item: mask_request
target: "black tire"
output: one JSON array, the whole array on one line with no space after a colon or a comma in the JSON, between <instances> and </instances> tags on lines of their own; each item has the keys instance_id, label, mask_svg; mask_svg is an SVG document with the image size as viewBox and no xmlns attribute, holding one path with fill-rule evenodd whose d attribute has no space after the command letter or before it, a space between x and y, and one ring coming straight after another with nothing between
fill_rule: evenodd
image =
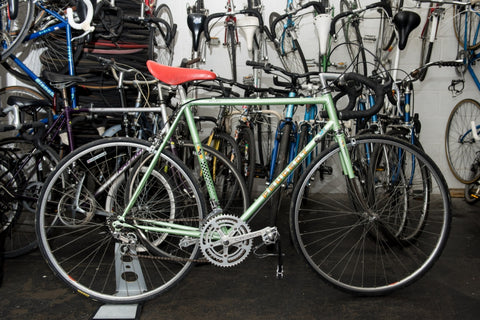
<instances>
[{"instance_id":1,"label":"black tire","mask_svg":"<svg viewBox=\"0 0 480 320\"><path fill-rule=\"evenodd\" d=\"M256 153L255 146L255 140L253 131L248 126L244 125L240 125L237 127L236 142L240 150L241 168L242 175L244 176L247 187L249 191L250 196L252 196L255 174Z\"/></svg>"},{"instance_id":2,"label":"black tire","mask_svg":"<svg viewBox=\"0 0 480 320\"><path fill-rule=\"evenodd\" d=\"M447 241L451 220L451 205L448 187L440 170L435 164L423 151L403 141L392 137L375 135L356 136L355 142L348 141L347 145L356 175L354 179L346 178L343 173L337 145L323 152L301 177L293 192L290 210L290 224L294 243L313 269L328 283L341 290L360 295L384 295L406 286L417 280L429 270L440 255ZM417 194L408 192L400 185L388 191L389 182L393 175L385 175L385 162L366 161L365 152L380 149L388 150L391 155L401 150L404 154L402 167L408 172L409 159L415 156L417 169L413 181L414 185L424 189L429 185L424 191L429 194L428 207L428 216L421 231L417 232L411 239L397 238L389 226L397 214L405 215L424 208L423 197L420 206L416 202ZM322 165L328 165L333 170L322 180L313 178ZM425 170L431 178L431 184L425 184L422 177ZM398 225L395 230L404 232L408 225ZM394 160L391 165L397 164Z\"/></svg>"},{"instance_id":3,"label":"black tire","mask_svg":"<svg viewBox=\"0 0 480 320\"><path fill-rule=\"evenodd\" d=\"M480 187L480 184L477 180L477 182L469 184L466 184L464 188L464 194L465 200L468 204L472 204L476 203L479 199L479 193L478 191Z\"/></svg>"},{"instance_id":4,"label":"black tire","mask_svg":"<svg viewBox=\"0 0 480 320\"><path fill-rule=\"evenodd\" d=\"M118 214L122 214L130 195L126 191L130 185L129 174L137 163L142 160L142 154L147 154L151 144L141 140L125 138L110 138L92 142L79 148L62 160L43 186L37 210L36 230L41 251L50 267L57 276L76 291L88 297L107 303L138 303L152 298L169 289L181 280L193 265L199 251L199 243L180 247L180 237L150 230L149 234L159 238L150 238L148 245L142 241L142 237L135 236L135 227L115 229L112 225ZM160 153L159 163L152 169L162 174L152 174L146 182L146 186L138 195L137 201L126 218L129 223L151 225L149 221L139 220L152 218L171 218L172 209L177 223L196 230L200 225L206 211L204 197L193 174L180 160L168 151ZM118 286L126 285L121 279L128 281L128 289L118 294ZM132 240L128 248L121 249L125 243L125 236ZM148 249L152 244L156 246L155 250ZM143 284L135 279L146 280ZM153 239L162 239L157 244ZM166 176L169 180L161 179Z\"/></svg>"},{"instance_id":5,"label":"black tire","mask_svg":"<svg viewBox=\"0 0 480 320\"><path fill-rule=\"evenodd\" d=\"M469 184L474 182L480 178L480 171L472 176L472 167L476 162L480 148L480 142L475 140L471 132L471 121L474 121L477 126L480 125L480 105L477 101L470 99L464 99L457 104L452 111L447 122L445 137L445 148L448 164L455 177L461 182L465 184Z\"/></svg>"},{"instance_id":6,"label":"black tire","mask_svg":"<svg viewBox=\"0 0 480 320\"><path fill-rule=\"evenodd\" d=\"M246 211L250 204L250 192L238 167L237 163L239 163L238 159L232 160L221 151L211 147L202 144L208 163L209 169L211 173L220 205L224 213L240 216ZM188 161L192 165L190 168L199 182L202 193L207 197L208 193L207 187L203 178L202 171L195 153L194 145L190 142L184 142L181 147L180 153L189 155L194 158ZM207 200L207 208L212 211L210 204Z\"/></svg>"},{"instance_id":7,"label":"black tire","mask_svg":"<svg viewBox=\"0 0 480 320\"><path fill-rule=\"evenodd\" d=\"M412 143L411 134L411 130L406 128L399 128L401 127L393 129L387 131L386 133L387 135L396 137L405 141L409 143ZM418 138L419 137L415 137L414 140L414 145L423 151L424 151L423 147L421 143Z\"/></svg>"},{"instance_id":8,"label":"black tire","mask_svg":"<svg viewBox=\"0 0 480 320\"><path fill-rule=\"evenodd\" d=\"M226 45L229 57L230 64L231 70L231 74L232 78L231 78L235 83L237 80L237 72L236 57L237 45L236 34L236 30L233 24L229 24L227 27L227 41L225 45Z\"/></svg>"},{"instance_id":9,"label":"black tire","mask_svg":"<svg viewBox=\"0 0 480 320\"><path fill-rule=\"evenodd\" d=\"M42 36L39 41L39 39L28 41L17 50L16 54L23 63L36 74L40 75L43 70L54 72L54 73L67 74L69 70L65 28L61 28ZM42 11L35 18L35 23L30 31L31 32L41 31L59 22L56 19ZM6 58L1 65L17 78L32 83L36 83L19 67L18 67L12 59ZM73 52L73 65L77 63L82 55L84 46L85 39L81 38L72 42ZM55 2L51 2L46 6L53 11L58 12L62 15L67 4L62 5ZM72 30L72 37L79 36L81 32ZM28 56L28 62L24 59Z\"/></svg>"},{"instance_id":10,"label":"black tire","mask_svg":"<svg viewBox=\"0 0 480 320\"><path fill-rule=\"evenodd\" d=\"M280 132L280 137L276 137L281 140L279 142L278 151L276 159L271 158L275 163L274 176L270 178L272 180L279 176L280 174L285 168L288 163L289 156L289 152L291 140L292 128L293 124L289 122L284 124L284 125ZM270 202L271 206L270 219L270 225L273 226L277 225L278 214L281 206L282 199L282 195L286 188L280 185L272 196ZM284 183L286 184L286 180Z\"/></svg>"},{"instance_id":11,"label":"black tire","mask_svg":"<svg viewBox=\"0 0 480 320\"><path fill-rule=\"evenodd\" d=\"M212 148L217 150L233 163L235 167L240 171L242 167L242 162L240 158L241 151L237 143L234 138L230 135L226 133L217 130L213 133L214 135L210 140L210 137L206 138L202 141L202 145L208 146Z\"/></svg>"},{"instance_id":12,"label":"black tire","mask_svg":"<svg viewBox=\"0 0 480 320\"><path fill-rule=\"evenodd\" d=\"M362 36L360 30L360 24L361 20L358 15L350 15L350 16L341 20L344 35L347 46L347 50L351 61L347 67L351 64L354 72L362 74L366 76L368 75L367 63L366 58L366 54L364 49ZM356 9L351 3L345 0L340 1L340 13L344 12L349 11Z\"/></svg>"},{"instance_id":13,"label":"black tire","mask_svg":"<svg viewBox=\"0 0 480 320\"><path fill-rule=\"evenodd\" d=\"M59 158L55 151L49 147L43 146L41 150L34 145L33 141L22 138L8 138L0 140L0 155L8 156L9 172L1 170L0 174L2 190L10 190L10 194L14 197L1 196L10 213L17 209L17 214L12 215L13 218L7 231L3 255L7 258L11 258L26 254L33 250L37 247L37 241L35 233L35 217L36 205L39 193L43 183L59 162ZM8 173L15 179L5 179ZM16 187L11 186L11 181L15 183ZM2 212L2 215L8 215L7 212Z\"/></svg>"},{"instance_id":14,"label":"black tire","mask_svg":"<svg viewBox=\"0 0 480 320\"><path fill-rule=\"evenodd\" d=\"M174 51L173 50L175 42L175 34L176 26L174 26L172 13L168 5L163 3L155 9L154 17L162 19L168 23L170 28L169 32L171 33L170 36L174 38L168 42L167 35L167 31L164 25L161 22L157 25L152 25L150 28L150 36L148 56L150 60L153 60L165 65L172 65Z\"/></svg>"},{"instance_id":15,"label":"black tire","mask_svg":"<svg viewBox=\"0 0 480 320\"><path fill-rule=\"evenodd\" d=\"M275 128L276 124L273 124L271 119L268 115L266 116L260 114L256 114L251 118L250 123L254 130L254 133L256 137L256 144L257 148L256 152L258 161L256 167L256 176L259 177L266 178L268 175L271 154L273 147L273 141L275 132ZM261 106L265 110L269 110L269 106Z\"/></svg>"},{"instance_id":16,"label":"black tire","mask_svg":"<svg viewBox=\"0 0 480 320\"><path fill-rule=\"evenodd\" d=\"M458 42L462 47L462 51L463 49L465 40L465 21L467 18L467 25L468 31L467 38L467 42L466 46L467 50L475 50L480 46L480 42L476 33L477 28L480 22L480 18L477 14L478 8L478 3L472 8L475 11L468 11L466 6L460 5L453 5L453 19L454 31Z\"/></svg>"},{"instance_id":17,"label":"black tire","mask_svg":"<svg viewBox=\"0 0 480 320\"><path fill-rule=\"evenodd\" d=\"M1 18L0 19L1 36L0 43L0 61L4 62L10 55L14 53L21 44L31 26L33 19L35 8L35 6L32 1L18 1L18 6L15 19L10 19L10 14L11 14L9 6L5 0L2 4L0 11Z\"/></svg>"},{"instance_id":18,"label":"black tire","mask_svg":"<svg viewBox=\"0 0 480 320\"><path fill-rule=\"evenodd\" d=\"M310 124L306 123L304 123L300 125L299 133L297 143L297 153L305 147L309 141L309 139L310 133L312 128L311 128ZM294 184L297 183L297 182L307 166L308 166L308 161L303 161L297 168L294 173L294 177L293 180Z\"/></svg>"},{"instance_id":19,"label":"black tire","mask_svg":"<svg viewBox=\"0 0 480 320\"><path fill-rule=\"evenodd\" d=\"M283 66L286 70L290 72L303 74L308 72L308 66L302 49L298 41L294 30L288 29L284 30L282 21L277 22L275 26L272 25L280 16L277 12L272 12L269 17L270 27L275 29L275 36L277 37L278 43L275 47Z\"/></svg>"},{"instance_id":20,"label":"black tire","mask_svg":"<svg viewBox=\"0 0 480 320\"><path fill-rule=\"evenodd\" d=\"M422 67L426 65L426 64L430 62L433 46L433 42L430 42L430 36L431 32L435 32L435 30L431 30L432 28L432 23L429 18L428 16L427 18L426 24L425 26L421 36L422 42L421 52L420 57L420 67ZM428 69L429 68L422 70L419 77L419 80L422 81L425 79Z\"/></svg>"}]
</instances>

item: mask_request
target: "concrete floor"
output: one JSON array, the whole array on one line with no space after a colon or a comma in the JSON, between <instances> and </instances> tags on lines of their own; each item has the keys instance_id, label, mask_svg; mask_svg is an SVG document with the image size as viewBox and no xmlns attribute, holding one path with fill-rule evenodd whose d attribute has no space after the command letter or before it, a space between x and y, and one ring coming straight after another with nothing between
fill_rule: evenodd
<instances>
[{"instance_id":1,"label":"concrete floor","mask_svg":"<svg viewBox=\"0 0 480 320\"><path fill-rule=\"evenodd\" d=\"M453 199L454 215L450 237L444 253L430 272L423 278L409 287L385 297L373 298L358 298L341 292L328 286L307 266L288 241L284 241L285 257L285 277L282 281L275 278L276 258L259 259L251 256L241 265L231 269L222 269L207 265L198 265L179 285L163 295L144 304L139 319L263 319L410 319L479 319L480 310L480 202L472 206L457 198ZM39 253L36 251L28 255L5 261L3 283L0 289L0 319L90 319L101 305L74 293L52 274Z\"/></svg>"}]
</instances>

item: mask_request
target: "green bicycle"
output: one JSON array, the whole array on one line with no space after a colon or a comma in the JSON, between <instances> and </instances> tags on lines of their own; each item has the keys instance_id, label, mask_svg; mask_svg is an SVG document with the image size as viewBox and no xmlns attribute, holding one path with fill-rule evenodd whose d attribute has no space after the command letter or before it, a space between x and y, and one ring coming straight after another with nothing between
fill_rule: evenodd
<instances>
[{"instance_id":1,"label":"green bicycle","mask_svg":"<svg viewBox=\"0 0 480 320\"><path fill-rule=\"evenodd\" d=\"M187 100L181 83L197 80L214 80L216 75L208 71L168 67L149 61L147 65L151 73L162 82L177 87L181 105L170 118L170 123L153 143L127 138L102 139L83 146L63 159L44 184L38 204L36 229L41 250L52 270L68 285L87 297L109 303L134 303L152 298L177 284L195 263L201 261L224 267L235 266L246 259L255 241L272 245L281 237L275 225L252 231L248 223L327 133L333 133L337 144L322 152L303 172L294 190L290 207L291 235L298 249L317 273L330 284L352 293L367 295L386 294L410 284L426 273L440 255L448 236L451 217L451 205L447 186L442 174L433 161L418 148L395 138L378 135L347 139L342 131L341 119L371 116L382 107L385 87L359 74L317 73L316 93L310 97L284 98L215 98ZM191 110L192 106L247 105L283 105L287 104L323 106L330 120L240 217L230 213L219 205L207 162L212 155L203 151ZM201 169L201 175L207 187L206 201L193 172L167 149L176 126L185 116ZM336 111L332 98L332 87L351 81L375 94L377 105L366 111ZM207 212L207 200L212 209Z\"/></svg>"}]
</instances>

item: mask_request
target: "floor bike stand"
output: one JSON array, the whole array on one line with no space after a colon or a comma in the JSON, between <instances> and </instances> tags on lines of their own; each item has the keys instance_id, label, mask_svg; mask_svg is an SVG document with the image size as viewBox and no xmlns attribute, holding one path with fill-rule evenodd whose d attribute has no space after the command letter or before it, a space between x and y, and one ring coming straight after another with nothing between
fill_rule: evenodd
<instances>
[{"instance_id":1,"label":"floor bike stand","mask_svg":"<svg viewBox=\"0 0 480 320\"><path fill-rule=\"evenodd\" d=\"M137 257L123 254L121 249L123 245L117 243L115 246L115 263L116 285L117 296L123 296L140 293L146 291L146 286L141 267ZM141 311L141 305L137 304L105 304L107 305L102 305L91 319L94 320L119 319L139 319Z\"/></svg>"}]
</instances>

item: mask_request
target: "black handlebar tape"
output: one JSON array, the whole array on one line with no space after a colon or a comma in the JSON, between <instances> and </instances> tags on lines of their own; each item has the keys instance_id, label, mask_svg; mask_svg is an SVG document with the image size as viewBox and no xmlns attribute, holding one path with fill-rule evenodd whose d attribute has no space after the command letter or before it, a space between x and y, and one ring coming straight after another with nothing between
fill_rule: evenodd
<instances>
[{"instance_id":1,"label":"black handlebar tape","mask_svg":"<svg viewBox=\"0 0 480 320\"><path fill-rule=\"evenodd\" d=\"M384 8L386 12L389 17L392 17L392 13L391 6L385 1L387 0L382 0L381 2L377 2L369 5L365 7L365 8L360 11L364 12L363 11L375 8L380 8L378 7ZM336 32L336 24L338 20L343 18L354 13L354 11L347 11L339 14L335 16L332 20L330 28L330 36L334 36Z\"/></svg>"},{"instance_id":2,"label":"black handlebar tape","mask_svg":"<svg viewBox=\"0 0 480 320\"><path fill-rule=\"evenodd\" d=\"M333 36L336 34L336 27L335 27L338 20L343 18L351 14L353 14L353 11L345 11L347 12L343 12L337 15L332 19L330 27L330 35Z\"/></svg>"},{"instance_id":3,"label":"black handlebar tape","mask_svg":"<svg viewBox=\"0 0 480 320\"><path fill-rule=\"evenodd\" d=\"M292 87L292 83L290 82L288 82L280 81L276 75L275 77L274 75L273 80L274 85L286 88L288 88Z\"/></svg>"},{"instance_id":4,"label":"black handlebar tape","mask_svg":"<svg viewBox=\"0 0 480 320\"><path fill-rule=\"evenodd\" d=\"M274 20L270 26L270 30L272 37L272 39L276 39L275 27L279 21L283 20L284 18L288 17L289 14L285 14L281 15Z\"/></svg>"},{"instance_id":5,"label":"black handlebar tape","mask_svg":"<svg viewBox=\"0 0 480 320\"><path fill-rule=\"evenodd\" d=\"M211 20L218 18L220 18L227 15L226 13L215 13L208 16L207 17L204 22L204 33L206 41L209 42L211 39L208 26Z\"/></svg>"},{"instance_id":6,"label":"black handlebar tape","mask_svg":"<svg viewBox=\"0 0 480 320\"><path fill-rule=\"evenodd\" d=\"M313 2L309 2L302 6L302 9L309 8L307 7L313 6L317 14L322 14L326 13L326 10L323 4L319 2L315 1L311 1Z\"/></svg>"},{"instance_id":7,"label":"black handlebar tape","mask_svg":"<svg viewBox=\"0 0 480 320\"><path fill-rule=\"evenodd\" d=\"M350 119L354 119L367 118L372 116L378 113L383 106L384 103L385 87L389 88L391 84L383 85L362 75L354 73L348 73L344 75L345 81L355 81L359 83L363 84L374 91L375 99L375 105L371 108L366 110L356 111L342 111L338 112L339 119L343 120Z\"/></svg>"},{"instance_id":8,"label":"black handlebar tape","mask_svg":"<svg viewBox=\"0 0 480 320\"><path fill-rule=\"evenodd\" d=\"M377 82L362 75L355 73L346 73L343 78L346 81L353 81L364 85L374 91L375 99L375 104L372 108L365 110L353 110L352 103L350 100L347 107L341 110L337 110L338 118L341 120L355 119L368 118L378 113L382 107L384 102L384 97L386 88L389 89L391 85L391 82L385 85L380 84ZM321 117L328 117L328 113L322 110ZM356 99L352 99L354 100L354 107Z\"/></svg>"},{"instance_id":9,"label":"black handlebar tape","mask_svg":"<svg viewBox=\"0 0 480 320\"><path fill-rule=\"evenodd\" d=\"M262 15L257 10L251 9L245 9L240 11L240 14L251 15L255 16L258 19L259 23L260 32L263 32L264 30L264 23Z\"/></svg>"}]
</instances>

